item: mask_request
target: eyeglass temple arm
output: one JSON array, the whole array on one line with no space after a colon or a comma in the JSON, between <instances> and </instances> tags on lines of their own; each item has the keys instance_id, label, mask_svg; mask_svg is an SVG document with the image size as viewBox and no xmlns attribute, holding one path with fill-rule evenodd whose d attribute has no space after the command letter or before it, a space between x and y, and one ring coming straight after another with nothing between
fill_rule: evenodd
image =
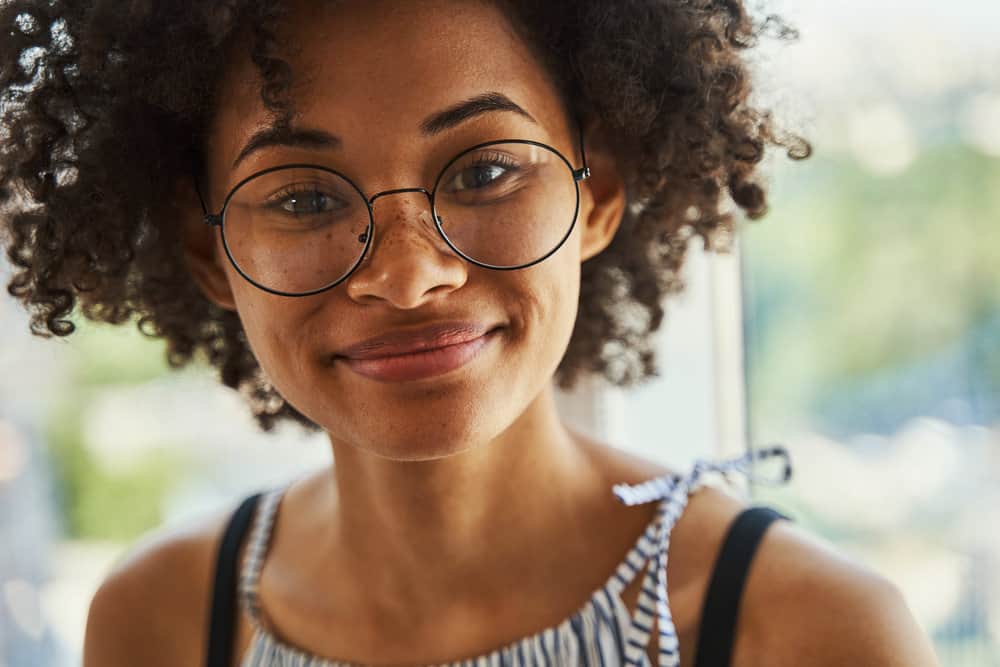
<instances>
[{"instance_id":1,"label":"eyeglass temple arm","mask_svg":"<svg viewBox=\"0 0 1000 667\"><path fill-rule=\"evenodd\" d=\"M206 225L213 226L220 226L222 221L221 216L212 214L209 213L203 196L200 189L197 178L193 178L193 185L201 206L203 214L203 221Z\"/></svg>"},{"instance_id":2,"label":"eyeglass temple arm","mask_svg":"<svg viewBox=\"0 0 1000 667\"><path fill-rule=\"evenodd\" d=\"M580 149L583 166L579 169L574 169L573 172L574 179L578 182L586 179L591 176L591 171L587 163L584 139L584 132L583 123L579 121L577 122L580 140Z\"/></svg>"}]
</instances>

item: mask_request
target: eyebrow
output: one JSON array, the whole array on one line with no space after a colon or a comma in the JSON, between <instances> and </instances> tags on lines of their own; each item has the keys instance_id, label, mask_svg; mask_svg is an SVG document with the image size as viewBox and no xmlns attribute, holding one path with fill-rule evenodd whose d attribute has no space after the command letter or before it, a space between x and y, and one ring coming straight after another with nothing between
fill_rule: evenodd
<instances>
[{"instance_id":1,"label":"eyebrow","mask_svg":"<svg viewBox=\"0 0 1000 667\"><path fill-rule=\"evenodd\" d=\"M341 141L338 137L322 130L311 128L303 128L295 129L284 126L269 126L260 129L252 134L234 161L232 167L234 169L253 152L269 147L279 146L315 149L327 149L336 148L341 145Z\"/></svg>"},{"instance_id":2,"label":"eyebrow","mask_svg":"<svg viewBox=\"0 0 1000 667\"><path fill-rule=\"evenodd\" d=\"M421 133L427 136L433 136L483 114L495 112L513 112L537 124L537 122L527 111L504 94L497 92L487 92L462 101L429 116L420 125ZM252 134L238 154L232 165L233 170L252 153L264 148L277 146L313 149L335 149L342 145L340 138L326 131L314 128L294 128L272 125L260 129Z\"/></svg>"},{"instance_id":3,"label":"eyebrow","mask_svg":"<svg viewBox=\"0 0 1000 667\"><path fill-rule=\"evenodd\" d=\"M472 118L485 113L496 112L515 112L534 123L538 123L527 111L504 94L497 92L488 92L470 98L431 115L421 123L420 128L424 135L431 136L452 128Z\"/></svg>"}]
</instances>

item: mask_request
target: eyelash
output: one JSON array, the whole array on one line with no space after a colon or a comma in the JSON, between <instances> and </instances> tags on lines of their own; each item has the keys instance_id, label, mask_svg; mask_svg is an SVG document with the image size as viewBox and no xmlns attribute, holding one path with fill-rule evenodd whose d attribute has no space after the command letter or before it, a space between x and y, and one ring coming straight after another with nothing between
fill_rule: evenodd
<instances>
[{"instance_id":1,"label":"eyelash","mask_svg":"<svg viewBox=\"0 0 1000 667\"><path fill-rule=\"evenodd\" d=\"M516 162L510 156L496 152L476 157L469 167L488 166L498 166L510 170L515 170L519 168Z\"/></svg>"},{"instance_id":2,"label":"eyelash","mask_svg":"<svg viewBox=\"0 0 1000 667\"><path fill-rule=\"evenodd\" d=\"M509 172L520 170L518 163L508 155L497 152L478 155L465 169L487 166L493 166L500 167ZM287 187L273 194L268 200L269 206L280 206L291 197L302 194L317 192L319 186L308 185L296 185Z\"/></svg>"},{"instance_id":3,"label":"eyelash","mask_svg":"<svg viewBox=\"0 0 1000 667\"><path fill-rule=\"evenodd\" d=\"M277 205L291 197L305 193L319 192L319 186L309 185L295 185L288 186L279 191L268 198L269 203Z\"/></svg>"},{"instance_id":4,"label":"eyelash","mask_svg":"<svg viewBox=\"0 0 1000 667\"><path fill-rule=\"evenodd\" d=\"M269 197L267 201L267 208L272 209L283 209L287 202L298 195L304 195L308 196L314 194L324 197L332 202L336 202L337 197L323 192L320 185L316 184L306 184L302 185L294 185L286 187ZM292 213L287 211L285 212L300 217L308 217L315 214L312 212Z\"/></svg>"}]
</instances>

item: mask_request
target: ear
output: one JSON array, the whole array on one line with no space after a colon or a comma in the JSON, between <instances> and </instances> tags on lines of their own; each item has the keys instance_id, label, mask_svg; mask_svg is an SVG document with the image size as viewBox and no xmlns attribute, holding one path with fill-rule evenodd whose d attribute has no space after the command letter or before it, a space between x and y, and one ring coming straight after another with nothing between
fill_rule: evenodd
<instances>
[{"instance_id":1,"label":"ear","mask_svg":"<svg viewBox=\"0 0 1000 667\"><path fill-rule=\"evenodd\" d=\"M600 125L596 122L590 122L585 129L585 144L587 163L591 171L590 177L581 182L581 206L579 223L581 227L581 261L585 261L597 255L610 244L622 221L626 204L624 182Z\"/></svg>"},{"instance_id":2,"label":"ear","mask_svg":"<svg viewBox=\"0 0 1000 667\"><path fill-rule=\"evenodd\" d=\"M221 233L220 228L205 224L202 205L193 181L182 182L175 188L178 218L181 222L181 239L185 261L197 285L208 300L226 310L236 311L235 302L227 276L225 263L229 261L221 249L219 237Z\"/></svg>"}]
</instances>

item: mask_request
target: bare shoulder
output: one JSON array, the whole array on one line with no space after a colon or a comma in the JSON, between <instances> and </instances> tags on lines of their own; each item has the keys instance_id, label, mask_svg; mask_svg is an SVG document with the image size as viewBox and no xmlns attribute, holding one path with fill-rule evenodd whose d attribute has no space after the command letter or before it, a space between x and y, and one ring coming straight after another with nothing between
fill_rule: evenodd
<instances>
[{"instance_id":1,"label":"bare shoulder","mask_svg":"<svg viewBox=\"0 0 1000 667\"><path fill-rule=\"evenodd\" d=\"M112 667L141 664L152 667L159 665L198 664L203 661L202 653L205 640L209 595L217 547L230 510L182 528L158 532L146 537L119 562L105 579L93 597L89 609L84 646L84 667Z\"/></svg>"},{"instance_id":2,"label":"bare shoulder","mask_svg":"<svg viewBox=\"0 0 1000 667\"><path fill-rule=\"evenodd\" d=\"M930 643L912 615L899 589L890 581L866 566L839 553L829 545L790 522L774 522L765 534L749 571L738 622L740 626L734 652L734 663L742 665L830 665L929 666L938 664Z\"/></svg>"},{"instance_id":3,"label":"bare shoulder","mask_svg":"<svg viewBox=\"0 0 1000 667\"><path fill-rule=\"evenodd\" d=\"M889 580L847 556L791 521L778 521L769 526L751 563L739 610L732 664L747 667L864 665L921 667L939 665L930 643L912 615L899 589ZM703 603L718 553L735 518L750 505L729 488L706 485L693 492L672 533L668 575L672 607L681 645L695 646ZM670 472L658 464L622 452L603 450L604 465L622 480L631 483Z\"/></svg>"},{"instance_id":4,"label":"bare shoulder","mask_svg":"<svg viewBox=\"0 0 1000 667\"><path fill-rule=\"evenodd\" d=\"M776 521L767 528L751 564L740 603L732 663L744 667L766 667L865 665L918 667L938 665L931 644L913 617L899 589L892 582L865 565L850 558L791 521ZM688 506L675 528L680 564L686 571L682 576L692 583L688 591L698 598L698 618L689 620L696 626L714 564L733 520L750 505L720 488L706 486L691 495Z\"/></svg>"}]
</instances>

